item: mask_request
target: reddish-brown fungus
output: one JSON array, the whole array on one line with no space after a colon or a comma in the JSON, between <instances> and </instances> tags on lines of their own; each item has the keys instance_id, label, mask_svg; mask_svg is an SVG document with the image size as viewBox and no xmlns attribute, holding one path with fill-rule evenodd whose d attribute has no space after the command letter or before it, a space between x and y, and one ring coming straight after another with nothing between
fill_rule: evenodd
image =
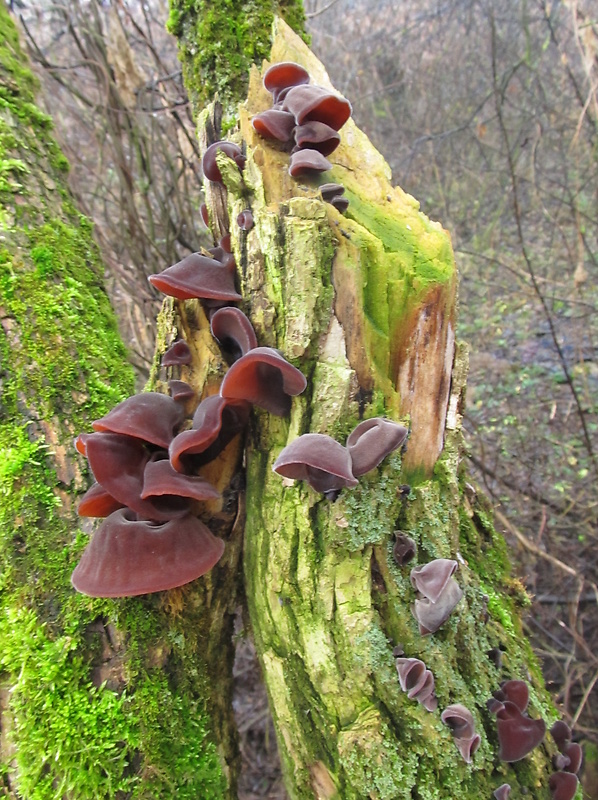
<instances>
[{"instance_id":1,"label":"reddish-brown fungus","mask_svg":"<svg viewBox=\"0 0 598 800\"><path fill-rule=\"evenodd\" d=\"M195 390L187 383L183 381L173 379L169 381L169 387L172 399L178 402L184 402L195 396Z\"/></svg>"},{"instance_id":2,"label":"reddish-brown fungus","mask_svg":"<svg viewBox=\"0 0 598 800\"><path fill-rule=\"evenodd\" d=\"M296 152L291 155L289 169L289 174L293 177L297 177L301 175L326 171L332 168L332 164L318 151L311 149L304 149Z\"/></svg>"},{"instance_id":3,"label":"reddish-brown fungus","mask_svg":"<svg viewBox=\"0 0 598 800\"><path fill-rule=\"evenodd\" d=\"M105 517L124 506L106 491L99 483L94 483L87 491L80 500L77 510L78 516L97 517Z\"/></svg>"},{"instance_id":4,"label":"reddish-brown fungus","mask_svg":"<svg viewBox=\"0 0 598 800\"><path fill-rule=\"evenodd\" d=\"M395 531L395 543L393 549L393 556L396 562L399 566L403 566L410 562L416 555L417 549L415 541L402 532L400 531Z\"/></svg>"},{"instance_id":5,"label":"reddish-brown fungus","mask_svg":"<svg viewBox=\"0 0 598 800\"><path fill-rule=\"evenodd\" d=\"M214 395L204 399L199 405L194 416L192 429L181 433L172 440L169 450L170 461L175 470L183 473L187 467L199 466L214 459L224 448L246 425L251 410L248 402L227 400L219 395Z\"/></svg>"},{"instance_id":6,"label":"reddish-brown fungus","mask_svg":"<svg viewBox=\"0 0 598 800\"><path fill-rule=\"evenodd\" d=\"M408 430L403 426L384 418L376 417L364 421L358 424L348 437L346 444L352 459L353 473L357 478L378 466L384 458L403 444L407 438Z\"/></svg>"},{"instance_id":7,"label":"reddish-brown fungus","mask_svg":"<svg viewBox=\"0 0 598 800\"><path fill-rule=\"evenodd\" d=\"M338 131L346 122L351 115L351 105L347 100L330 92L326 89L313 85L299 85L290 89L284 98L282 109L291 112L294 116L299 126L313 120L323 122Z\"/></svg>"},{"instance_id":8,"label":"reddish-brown fungus","mask_svg":"<svg viewBox=\"0 0 598 800\"><path fill-rule=\"evenodd\" d=\"M222 347L230 356L230 361L235 362L251 350L257 348L257 339L253 327L245 314L239 309L235 307L226 307L218 310L211 316L210 324L212 334Z\"/></svg>"},{"instance_id":9,"label":"reddish-brown fungus","mask_svg":"<svg viewBox=\"0 0 598 800\"><path fill-rule=\"evenodd\" d=\"M551 792L551 800L573 800L576 793L579 781L576 775L570 772L554 772L549 779L549 788Z\"/></svg>"},{"instance_id":10,"label":"reddish-brown fungus","mask_svg":"<svg viewBox=\"0 0 598 800\"><path fill-rule=\"evenodd\" d=\"M523 714L526 710L529 702L529 689L525 681L519 680L509 680L501 684L500 689L493 693L494 697L501 702L509 701L515 704Z\"/></svg>"},{"instance_id":11,"label":"reddish-brown fungus","mask_svg":"<svg viewBox=\"0 0 598 800\"><path fill-rule=\"evenodd\" d=\"M274 139L283 142L291 141L296 124L294 116L289 112L276 109L269 109L256 115L252 119L252 124L257 133L265 138Z\"/></svg>"},{"instance_id":12,"label":"reddish-brown fungus","mask_svg":"<svg viewBox=\"0 0 598 800\"><path fill-rule=\"evenodd\" d=\"M254 224L252 212L248 208L238 214L237 219L237 224L241 230L246 231L251 230Z\"/></svg>"},{"instance_id":13,"label":"reddish-brown fungus","mask_svg":"<svg viewBox=\"0 0 598 800\"><path fill-rule=\"evenodd\" d=\"M443 592L446 588L451 578L458 566L457 561L448 559L436 559L424 565L419 566L412 569L410 575L411 585L424 596L434 603L438 602Z\"/></svg>"},{"instance_id":14,"label":"reddish-brown fungus","mask_svg":"<svg viewBox=\"0 0 598 800\"><path fill-rule=\"evenodd\" d=\"M572 732L569 726L563 720L559 720L552 725L550 732L560 752L563 752L564 748L571 740L572 736Z\"/></svg>"},{"instance_id":15,"label":"reddish-brown fungus","mask_svg":"<svg viewBox=\"0 0 598 800\"><path fill-rule=\"evenodd\" d=\"M427 635L436 632L448 619L452 612L463 596L463 591L452 577L446 585L437 602L434 603L426 597L422 599L416 599L413 607L412 612L418 623L420 634Z\"/></svg>"},{"instance_id":16,"label":"reddish-brown fungus","mask_svg":"<svg viewBox=\"0 0 598 800\"><path fill-rule=\"evenodd\" d=\"M198 476L186 475L174 469L168 459L168 454L164 453L164 458L153 458L147 464L144 471L141 498L145 499L167 495L173 495L201 501L216 499L221 496L217 489L204 479Z\"/></svg>"},{"instance_id":17,"label":"reddish-brown fungus","mask_svg":"<svg viewBox=\"0 0 598 800\"><path fill-rule=\"evenodd\" d=\"M310 83L310 78L309 73L301 66L293 62L280 62L271 66L264 75L263 82L266 89L274 95L273 102L277 102L279 96L282 91L291 87Z\"/></svg>"},{"instance_id":18,"label":"reddish-brown fungus","mask_svg":"<svg viewBox=\"0 0 598 800\"><path fill-rule=\"evenodd\" d=\"M191 363L192 357L191 351L187 343L183 340L177 340L166 350L161 359L161 365L165 367L168 366L174 366L187 365Z\"/></svg>"},{"instance_id":19,"label":"reddish-brown fungus","mask_svg":"<svg viewBox=\"0 0 598 800\"><path fill-rule=\"evenodd\" d=\"M150 276L149 281L162 293L181 299L187 299L196 298L229 302L239 302L243 297L236 291L234 283L234 271L231 267L230 259L234 268L234 258L226 258L223 252L222 261L197 253L193 253L160 273Z\"/></svg>"},{"instance_id":20,"label":"reddish-brown fungus","mask_svg":"<svg viewBox=\"0 0 598 800\"><path fill-rule=\"evenodd\" d=\"M329 155L340 145L340 134L333 128L325 123L313 120L295 128L294 135L297 147L301 149L307 148L319 151L324 157Z\"/></svg>"},{"instance_id":21,"label":"reddish-brown fungus","mask_svg":"<svg viewBox=\"0 0 598 800\"><path fill-rule=\"evenodd\" d=\"M462 738L455 737L454 741L462 757L467 764L471 764L473 756L478 749L481 743L481 738L479 734L474 734L472 737Z\"/></svg>"},{"instance_id":22,"label":"reddish-brown fungus","mask_svg":"<svg viewBox=\"0 0 598 800\"><path fill-rule=\"evenodd\" d=\"M150 456L141 440L114 433L94 433L87 438L87 455L94 477L115 500L131 509L145 518L157 521L164 521L182 516L188 512L190 504L188 498L168 496L154 499L142 499L144 472Z\"/></svg>"},{"instance_id":23,"label":"reddish-brown fungus","mask_svg":"<svg viewBox=\"0 0 598 800\"><path fill-rule=\"evenodd\" d=\"M202 168L205 177L214 182L222 183L222 175L217 163L216 156L217 152L222 152L235 162L241 172L244 168L246 160L239 146L231 142L225 141L218 141L208 147L202 159Z\"/></svg>"},{"instance_id":24,"label":"reddish-brown fungus","mask_svg":"<svg viewBox=\"0 0 598 800\"><path fill-rule=\"evenodd\" d=\"M432 673L420 659L398 657L395 663L399 678L399 682L403 691L407 693L408 698L415 699L419 702L429 711L434 711L437 707L438 702L434 692L435 686L434 677Z\"/></svg>"},{"instance_id":25,"label":"reddish-brown fungus","mask_svg":"<svg viewBox=\"0 0 598 800\"><path fill-rule=\"evenodd\" d=\"M544 740L546 727L544 721L540 719L532 719L522 713L516 704L510 701L505 701L497 713L497 727L499 743L499 758L504 761L513 763L520 760L526 756Z\"/></svg>"},{"instance_id":26,"label":"reddish-brown fungus","mask_svg":"<svg viewBox=\"0 0 598 800\"><path fill-rule=\"evenodd\" d=\"M209 215L207 205L203 202L200 206L200 215L206 227L210 228Z\"/></svg>"},{"instance_id":27,"label":"reddish-brown fungus","mask_svg":"<svg viewBox=\"0 0 598 800\"><path fill-rule=\"evenodd\" d=\"M343 487L354 487L358 483L352 473L350 457L345 447L327 435L311 433L300 436L283 449L273 465L273 470L284 477L305 481L316 491L334 497Z\"/></svg>"},{"instance_id":28,"label":"reddish-brown fungus","mask_svg":"<svg viewBox=\"0 0 598 800\"><path fill-rule=\"evenodd\" d=\"M191 515L161 523L137 520L134 513L127 508L109 515L93 536L71 578L73 585L79 592L96 597L116 597L131 596L170 589L192 581L210 570L222 556L225 543L214 536L203 523Z\"/></svg>"},{"instance_id":29,"label":"reddish-brown fungus","mask_svg":"<svg viewBox=\"0 0 598 800\"><path fill-rule=\"evenodd\" d=\"M302 373L294 367L275 349L266 347L258 347L251 350L231 366L225 376L220 389L221 396L233 400L244 400L259 406L276 415L283 416L290 412L291 397L300 394L306 388L306 380Z\"/></svg>"},{"instance_id":30,"label":"reddish-brown fungus","mask_svg":"<svg viewBox=\"0 0 598 800\"><path fill-rule=\"evenodd\" d=\"M454 704L446 707L441 714L441 721L449 727L454 737L464 739L473 737L475 732L475 724L473 716L467 707L461 704Z\"/></svg>"},{"instance_id":31,"label":"reddish-brown fungus","mask_svg":"<svg viewBox=\"0 0 598 800\"><path fill-rule=\"evenodd\" d=\"M95 431L120 434L137 438L167 449L177 429L184 417L184 413L180 405L174 402L172 398L166 395L154 392L145 392L130 397L118 404L108 414L91 424ZM85 440L86 444L89 436Z\"/></svg>"}]
</instances>

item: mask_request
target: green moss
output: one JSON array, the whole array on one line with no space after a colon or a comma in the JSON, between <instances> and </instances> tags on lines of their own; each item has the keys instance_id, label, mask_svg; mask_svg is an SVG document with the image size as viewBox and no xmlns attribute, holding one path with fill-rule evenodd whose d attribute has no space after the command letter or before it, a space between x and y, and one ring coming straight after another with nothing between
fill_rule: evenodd
<instances>
[{"instance_id":1,"label":"green moss","mask_svg":"<svg viewBox=\"0 0 598 800\"><path fill-rule=\"evenodd\" d=\"M297 0L250 0L246 2L234 0L170 0L170 12L167 28L179 41L179 57L183 65L185 83L197 113L217 95L223 104L230 123L236 115L236 107L245 97L247 91L249 70L252 64L258 64L269 55L271 44L271 30L275 15L279 14L299 33L303 33L304 15L302 3Z\"/></svg>"},{"instance_id":2,"label":"green moss","mask_svg":"<svg viewBox=\"0 0 598 800\"><path fill-rule=\"evenodd\" d=\"M77 213L63 181L69 165L49 133L50 120L34 106L35 81L28 68L5 5L0 6L0 186L2 241L0 252L0 292L3 314L0 338L0 663L6 700L2 716L3 729L2 770L23 800L81 800L118 798L224 797L225 789L215 747L208 737L202 657L197 649L176 661L168 677L148 661L147 654L156 652L156 642L168 641L174 630L186 640L197 642L197 619L182 633L160 605L91 599L73 591L69 577L90 536L79 529L73 502L90 481L83 459L74 453L72 438L134 390L133 373L102 283L104 271L88 220ZM105 648L111 649L102 626L119 617L128 633L132 651L122 645L114 667L107 667ZM175 680L176 666L182 664L192 678Z\"/></svg>"}]
</instances>

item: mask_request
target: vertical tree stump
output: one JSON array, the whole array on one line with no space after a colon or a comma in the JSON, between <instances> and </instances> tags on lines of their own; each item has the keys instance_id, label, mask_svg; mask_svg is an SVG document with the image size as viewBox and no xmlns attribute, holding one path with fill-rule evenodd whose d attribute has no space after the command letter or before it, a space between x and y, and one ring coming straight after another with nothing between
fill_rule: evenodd
<instances>
[{"instance_id":1,"label":"vertical tree stump","mask_svg":"<svg viewBox=\"0 0 598 800\"><path fill-rule=\"evenodd\" d=\"M489 509L466 482L460 424L467 365L466 349L455 342L456 270L448 233L421 213L417 201L391 184L389 166L351 120L341 130L341 146L332 154L333 169L318 181L342 183L351 204L345 216L321 200L315 182L296 181L287 174L289 153L256 135L250 119L272 103L254 69L247 102L241 109L240 131L248 153L244 179L223 160L235 254L241 269L245 305L261 344L277 347L308 376L308 390L294 401L290 419L278 419L256 410L247 449L247 513L244 566L250 617L272 707L288 790L291 798L486 798L505 780L547 799L548 752L542 747L509 769L497 760L496 724L484 705L502 679L533 677L531 716L553 716L535 659L521 632L519 609L527 602L521 585L510 577L505 545L491 525ZM332 503L303 483L284 480L272 472L272 464L284 446L305 432L327 433L342 442L361 418L380 415L408 424L411 432L405 453L392 455ZM434 635L422 637L409 608L416 596L409 579L410 567L439 557L458 560L457 579L465 595L446 624ZM392 651L399 642L408 656L420 658L435 675L440 710L430 713L400 691ZM464 763L439 712L450 703L464 703L473 713L483 742L470 767ZM271 61L296 61L308 69L314 83L330 86L325 70L297 35L278 19ZM407 567L398 567L392 558L393 532L400 529L417 541L418 559ZM256 224L248 233L240 232L233 220L249 204ZM498 669L486 653L494 647L504 650L504 668Z\"/></svg>"}]
</instances>

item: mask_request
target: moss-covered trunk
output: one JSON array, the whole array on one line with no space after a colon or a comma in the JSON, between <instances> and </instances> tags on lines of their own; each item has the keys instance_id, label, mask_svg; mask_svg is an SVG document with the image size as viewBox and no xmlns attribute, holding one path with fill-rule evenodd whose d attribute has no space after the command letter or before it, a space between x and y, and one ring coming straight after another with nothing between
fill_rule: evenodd
<instances>
[{"instance_id":1,"label":"moss-covered trunk","mask_svg":"<svg viewBox=\"0 0 598 800\"><path fill-rule=\"evenodd\" d=\"M68 165L52 137L50 119L34 106L35 83L4 4L0 5L0 633L1 794L25 800L106 800L113 798L223 798L234 794L235 755L229 702L233 592L216 594L212 589L218 579L226 590L226 571L240 549L230 544L225 565L206 579L182 590L127 600L94 600L75 593L69 579L94 523L76 518L75 500L91 482L84 459L76 454L72 439L133 391L133 377L103 286L103 269L88 220L76 212L66 185ZM176 312L168 305L162 319L162 348L176 326L190 324L193 307ZM231 529L235 513L220 513L220 533ZM220 667L209 677L205 665L210 660ZM213 361L204 359L203 381ZM207 716L221 720L213 730Z\"/></svg>"},{"instance_id":2,"label":"moss-covered trunk","mask_svg":"<svg viewBox=\"0 0 598 800\"><path fill-rule=\"evenodd\" d=\"M341 132L342 144L331 157L334 167L320 179L342 184L351 203L345 216L321 200L315 183L292 180L287 173L288 153L260 138L251 127L251 117L272 103L255 69L239 124L248 155L243 184L234 168L227 172L230 219L249 205L256 225L246 234L231 225L246 305L261 344L277 347L308 376L308 389L294 401L290 420L256 412L248 443L244 569L250 618L271 702L289 795L293 798L421 798L487 798L504 781L536 798L548 798L549 753L543 746L510 768L498 761L496 723L486 709L486 700L506 678L531 680L530 716L553 717L536 663L522 634L518 611L527 601L519 583L510 577L504 542L494 532L487 507L465 480L460 422L467 363L466 348L455 343L456 270L448 234L420 212L416 200L390 184L390 170L378 152L350 120ZM342 442L361 418L381 415L410 425L410 436L405 453L391 456L332 503L303 483L284 480L271 469L284 445L306 432L327 433ZM456 577L465 595L448 621L434 635L421 636L410 608L416 596L409 579L410 567L436 558L454 559L460 564ZM430 713L400 690L392 650L398 643L408 657L422 659L435 676L439 710ZM452 703L463 703L473 712L482 743L470 766L464 763L439 712ZM319 85L330 85L323 67L284 23L278 21L271 61L299 61ZM397 529L405 532L417 542L417 559L407 567L398 567L391 555ZM487 653L495 647L504 652L501 669Z\"/></svg>"}]
</instances>

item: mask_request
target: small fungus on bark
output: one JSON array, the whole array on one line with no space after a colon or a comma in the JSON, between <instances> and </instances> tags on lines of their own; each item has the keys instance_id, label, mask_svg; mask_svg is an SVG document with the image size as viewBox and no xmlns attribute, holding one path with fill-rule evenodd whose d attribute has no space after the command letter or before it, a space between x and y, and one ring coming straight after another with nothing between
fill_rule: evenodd
<instances>
[{"instance_id":1,"label":"small fungus on bark","mask_svg":"<svg viewBox=\"0 0 598 800\"><path fill-rule=\"evenodd\" d=\"M576 775L570 772L554 772L549 779L549 788L551 792L551 800L573 800L576 793L579 781Z\"/></svg>"},{"instance_id":2,"label":"small fungus on bark","mask_svg":"<svg viewBox=\"0 0 598 800\"><path fill-rule=\"evenodd\" d=\"M526 710L529 702L529 689L525 681L519 680L510 680L502 683L499 689L492 694L499 702L509 701L515 704L523 714Z\"/></svg>"},{"instance_id":3,"label":"small fungus on bark","mask_svg":"<svg viewBox=\"0 0 598 800\"><path fill-rule=\"evenodd\" d=\"M238 433L243 430L249 418L250 404L244 401L227 400L220 395L213 395L204 399L198 406L194 415L191 429L180 433L172 440L169 449L170 462L176 471L181 472L198 467L214 459Z\"/></svg>"},{"instance_id":4,"label":"small fungus on bark","mask_svg":"<svg viewBox=\"0 0 598 800\"><path fill-rule=\"evenodd\" d=\"M351 115L351 105L347 100L322 87L311 84L294 86L288 92L284 98L282 106L283 110L291 112L294 116L299 126L311 121L318 121L326 124L337 131L345 124Z\"/></svg>"},{"instance_id":5,"label":"small fungus on bark","mask_svg":"<svg viewBox=\"0 0 598 800\"><path fill-rule=\"evenodd\" d=\"M283 449L273 465L273 470L284 477L306 481L315 491L336 497L337 493L344 487L354 487L358 483L351 470L351 462L348 450L335 440L324 434L311 433L300 436Z\"/></svg>"},{"instance_id":6,"label":"small fungus on bark","mask_svg":"<svg viewBox=\"0 0 598 800\"><path fill-rule=\"evenodd\" d=\"M301 149L307 148L319 151L324 157L329 155L340 145L340 134L333 128L325 123L314 120L298 126L294 129L294 135L296 144L296 148Z\"/></svg>"},{"instance_id":7,"label":"small fungus on bark","mask_svg":"<svg viewBox=\"0 0 598 800\"><path fill-rule=\"evenodd\" d=\"M415 699L423 705L425 709L431 712L437 709L438 701L434 693L435 685L434 676L430 670L426 668L425 663L419 659L398 657L395 662L401 688L407 695L409 699Z\"/></svg>"},{"instance_id":8,"label":"small fungus on bark","mask_svg":"<svg viewBox=\"0 0 598 800\"><path fill-rule=\"evenodd\" d=\"M353 473L357 478L378 466L385 457L398 448L405 442L408 434L407 428L395 422L378 417L365 420L357 425L348 437L346 445L351 456Z\"/></svg>"},{"instance_id":9,"label":"small fungus on bark","mask_svg":"<svg viewBox=\"0 0 598 800\"><path fill-rule=\"evenodd\" d=\"M424 597L416 599L411 611L418 622L421 635L426 635L436 632L448 619L452 612L463 596L463 591L452 576L457 566L457 562L447 559L436 559L426 564L411 570L411 583Z\"/></svg>"},{"instance_id":10,"label":"small fungus on bark","mask_svg":"<svg viewBox=\"0 0 598 800\"><path fill-rule=\"evenodd\" d=\"M235 289L234 259L221 248L222 252L222 260L199 253L193 253L160 273L149 276L149 282L164 294L180 299L190 299L195 298L228 302L238 302L243 298Z\"/></svg>"},{"instance_id":11,"label":"small fungus on bark","mask_svg":"<svg viewBox=\"0 0 598 800\"><path fill-rule=\"evenodd\" d=\"M525 715L515 703L509 700L502 702L495 699L495 703L491 709L492 713L496 713L499 744L499 757L502 761L511 762L519 761L526 756L544 740L546 727L544 721L540 719L532 719Z\"/></svg>"},{"instance_id":12,"label":"small fungus on bark","mask_svg":"<svg viewBox=\"0 0 598 800\"><path fill-rule=\"evenodd\" d=\"M395 531L395 543L393 549L393 557L398 566L403 566L410 562L415 556L417 551L417 547L415 541L404 533L400 531Z\"/></svg>"},{"instance_id":13,"label":"small fungus on bark","mask_svg":"<svg viewBox=\"0 0 598 800\"><path fill-rule=\"evenodd\" d=\"M265 138L274 139L283 142L288 142L292 140L296 124L294 116L289 112L278 109L268 109L252 117L252 124L257 133Z\"/></svg>"},{"instance_id":14,"label":"small fungus on bark","mask_svg":"<svg viewBox=\"0 0 598 800\"><path fill-rule=\"evenodd\" d=\"M510 784L504 783L493 792L494 796L497 800L508 800L511 790Z\"/></svg>"},{"instance_id":15,"label":"small fungus on bark","mask_svg":"<svg viewBox=\"0 0 598 800\"><path fill-rule=\"evenodd\" d=\"M166 449L183 419L184 413L180 405L167 395L154 392L146 392L131 396L115 406L109 413L100 419L93 422L92 426L95 431L115 433L137 438ZM85 435L86 444L91 435Z\"/></svg>"},{"instance_id":16,"label":"small fungus on bark","mask_svg":"<svg viewBox=\"0 0 598 800\"><path fill-rule=\"evenodd\" d=\"M181 402L183 403L195 396L196 392L189 384L184 381L174 379L169 381L168 385L170 390L171 396L176 402Z\"/></svg>"},{"instance_id":17,"label":"small fungus on bark","mask_svg":"<svg viewBox=\"0 0 598 800\"><path fill-rule=\"evenodd\" d=\"M248 208L238 214L237 219L237 224L241 230L246 232L252 229L254 224L252 212Z\"/></svg>"},{"instance_id":18,"label":"small fungus on bark","mask_svg":"<svg viewBox=\"0 0 598 800\"><path fill-rule=\"evenodd\" d=\"M216 158L217 152L222 152L235 162L241 173L244 168L246 160L239 146L231 142L225 141L218 141L209 146L206 150L202 160L202 168L205 177L213 182L222 183L222 175L217 163Z\"/></svg>"},{"instance_id":19,"label":"small fungus on bark","mask_svg":"<svg viewBox=\"0 0 598 800\"><path fill-rule=\"evenodd\" d=\"M326 171L332 168L332 164L317 150L309 149L304 149L295 152L291 155L289 169L289 174L293 177L297 177L301 175Z\"/></svg>"},{"instance_id":20,"label":"small fungus on bark","mask_svg":"<svg viewBox=\"0 0 598 800\"><path fill-rule=\"evenodd\" d=\"M164 353L161 360L161 364L163 367L170 366L180 366L190 364L192 359L191 351L187 343L183 340L179 339L172 344Z\"/></svg>"},{"instance_id":21,"label":"small fungus on bark","mask_svg":"<svg viewBox=\"0 0 598 800\"><path fill-rule=\"evenodd\" d=\"M461 704L453 704L444 709L441 715L442 722L450 727L457 747L461 755L466 763L470 763L481 742L481 738L475 731L475 724L473 716L469 710Z\"/></svg>"},{"instance_id":22,"label":"small fungus on bark","mask_svg":"<svg viewBox=\"0 0 598 800\"><path fill-rule=\"evenodd\" d=\"M234 362L258 346L257 339L251 322L243 312L236 307L224 307L216 311L211 315L210 324L212 334L229 357L229 362Z\"/></svg>"},{"instance_id":23,"label":"small fungus on bark","mask_svg":"<svg viewBox=\"0 0 598 800\"><path fill-rule=\"evenodd\" d=\"M115 512L106 518L93 536L72 576L72 584L78 591L93 597L117 597L132 596L171 589L194 580L210 570L222 556L225 543L213 535L201 521L190 515L160 523L138 519L129 508Z\"/></svg>"},{"instance_id":24,"label":"small fungus on bark","mask_svg":"<svg viewBox=\"0 0 598 800\"><path fill-rule=\"evenodd\" d=\"M280 62L271 66L264 75L263 82L265 88L273 94L273 102L278 102L280 98L280 93L294 86L310 83L310 77L308 72L301 66L293 62Z\"/></svg>"},{"instance_id":25,"label":"small fungus on bark","mask_svg":"<svg viewBox=\"0 0 598 800\"><path fill-rule=\"evenodd\" d=\"M220 390L221 397L233 400L244 400L261 407L278 416L285 416L290 412L291 398L303 392L307 384L305 376L288 362L277 350L267 347L258 347L251 350L233 364L225 375Z\"/></svg>"}]
</instances>

